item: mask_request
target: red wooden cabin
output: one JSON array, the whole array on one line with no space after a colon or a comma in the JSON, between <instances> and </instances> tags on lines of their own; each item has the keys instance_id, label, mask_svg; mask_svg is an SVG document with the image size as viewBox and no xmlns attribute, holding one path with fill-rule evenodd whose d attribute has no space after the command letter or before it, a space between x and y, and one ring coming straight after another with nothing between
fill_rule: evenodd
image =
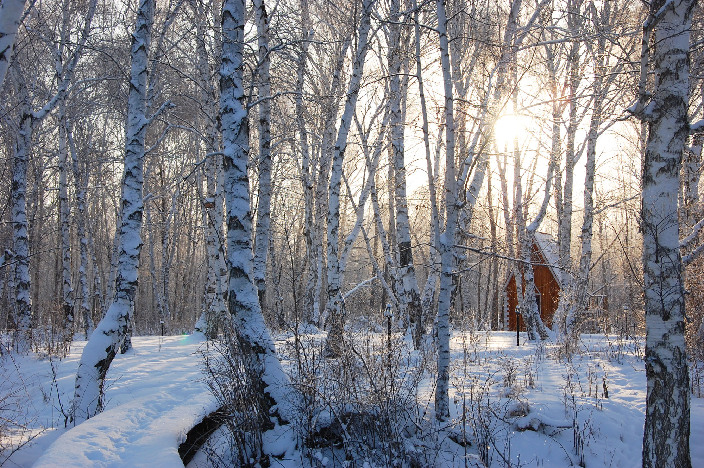
<instances>
[{"instance_id":1,"label":"red wooden cabin","mask_svg":"<svg viewBox=\"0 0 704 468\"><path fill-rule=\"evenodd\" d=\"M558 256L556 243L549 234L541 233L536 233L532 243L531 261L533 265L534 276L536 291L536 297L542 320L547 327L551 327L554 314L557 309L560 292L560 271L557 266ZM515 277L512 273L505 284L504 311L504 329L516 331L516 309L518 302ZM522 319L521 319L521 330L526 330ZM523 290L525 293L525 282L521 280Z\"/></svg>"}]
</instances>

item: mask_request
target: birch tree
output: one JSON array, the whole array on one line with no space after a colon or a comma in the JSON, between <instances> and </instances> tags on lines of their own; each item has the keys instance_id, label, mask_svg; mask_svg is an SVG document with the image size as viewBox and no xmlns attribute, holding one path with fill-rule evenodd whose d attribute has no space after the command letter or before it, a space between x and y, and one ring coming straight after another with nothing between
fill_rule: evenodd
<instances>
[{"instance_id":1,"label":"birch tree","mask_svg":"<svg viewBox=\"0 0 704 468\"><path fill-rule=\"evenodd\" d=\"M32 304L31 295L30 256L26 199L27 181L27 172L32 146L32 137L35 126L49 115L65 97L73 78L74 72L90 32L90 26L96 7L97 0L93 0L89 5L78 41L74 50L62 61L61 55L57 55L57 66L60 70L56 79L56 91L39 110L33 110L30 93L24 76L26 72L18 63L16 68L15 91L19 99L18 116L14 124L16 129L13 155L12 192L12 206L13 240L15 260L15 290L16 294L15 309L17 332L15 339L15 346L18 352L25 353L30 349L32 329Z\"/></svg>"},{"instance_id":2,"label":"birch tree","mask_svg":"<svg viewBox=\"0 0 704 468\"><path fill-rule=\"evenodd\" d=\"M88 340L94 329L94 323L92 319L87 272L88 266L88 247L89 241L86 226L86 202L88 183L88 173L87 164L82 166L80 162L77 148L72 135L70 122L67 126L67 140L71 155L71 164L75 188L76 208L77 213L75 217L76 231L76 235L79 240L79 257L78 280L78 288L80 300L80 311L83 322L84 338Z\"/></svg>"},{"instance_id":3,"label":"birch tree","mask_svg":"<svg viewBox=\"0 0 704 468\"><path fill-rule=\"evenodd\" d=\"M221 43L218 33L209 41L207 32L210 26L209 18L215 24L220 23L219 8L212 2L206 8L198 2L194 7L195 16L202 19L196 25L196 45L198 69L197 76L202 112L204 144L206 153L205 170L205 199L203 203L203 215L206 227L204 234L207 264L205 287L205 309L194 328L212 339L217 336L218 325L226 319L227 271L225 259L225 245L223 232L224 214L223 207L224 203L223 186L224 182L222 156L220 152L217 117L219 105L218 89L213 80L213 73L210 53L214 58L221 56Z\"/></svg>"},{"instance_id":4,"label":"birch tree","mask_svg":"<svg viewBox=\"0 0 704 468\"><path fill-rule=\"evenodd\" d=\"M406 195L406 169L404 145L404 125L402 107L402 100L405 94L402 88L402 56L404 52L401 42L401 25L400 0L391 0L389 16L389 50L388 54L389 72L389 103L391 115L390 121L391 133L391 150L394 175L394 197L396 229L396 233L399 255L398 275L399 279L398 296L400 306L399 315L408 318L412 331L414 347L419 348L423 332L423 323L419 289L414 266L408 211L408 203Z\"/></svg>"},{"instance_id":5,"label":"birch tree","mask_svg":"<svg viewBox=\"0 0 704 468\"><path fill-rule=\"evenodd\" d=\"M154 14L154 0L140 0L131 46L131 62L125 144L124 169L121 199L121 212L117 268L114 299L83 350L76 377L74 398L71 405L69 422L77 424L102 411L104 405L103 396L104 381L110 366L126 337L134 307L134 301L138 283L139 256L142 245L141 233L143 210L143 165L145 150L145 136L150 120L147 115L147 100L148 60Z\"/></svg>"},{"instance_id":6,"label":"birch tree","mask_svg":"<svg viewBox=\"0 0 704 468\"><path fill-rule=\"evenodd\" d=\"M617 113L610 111L621 104L622 93L614 90L615 79L623 72L625 60L621 57L609 64L610 58L615 57L614 49L609 40L609 34L618 34L621 23L625 23L623 3L609 2L598 7L591 1L587 7L591 29L595 34L595 40L586 43L594 73L590 88L592 96L589 123L585 144L586 150L583 219L580 238L581 242L580 262L575 284L575 302L572 313L568 318L570 322L568 326L574 335L589 306L590 295L589 291L590 273L592 266L592 246L595 205L594 199L596 170L597 146L599 138L616 120L610 116ZM621 46L627 54L632 51L635 41L629 40Z\"/></svg>"},{"instance_id":7,"label":"birch tree","mask_svg":"<svg viewBox=\"0 0 704 468\"><path fill-rule=\"evenodd\" d=\"M271 143L271 84L269 34L269 20L264 0L254 0L255 15L257 28L258 48L258 57L257 80L259 105L258 110L259 114L258 125L259 129L258 178L257 216L254 253L254 281L257 288L260 306L266 307L266 285L265 281L266 275L267 253L269 249L271 218L271 197L272 185L271 176L272 166Z\"/></svg>"},{"instance_id":8,"label":"birch tree","mask_svg":"<svg viewBox=\"0 0 704 468\"><path fill-rule=\"evenodd\" d=\"M70 234L71 212L68 195L68 138L66 96L62 96L58 103L58 137L59 201L59 223L60 239L59 246L61 254L61 289L63 318L64 322L62 327L63 341L68 344L72 340L74 324L74 293L71 282L71 255ZM62 5L63 15L60 32L60 41L55 52L55 66L57 83L61 81L66 52L69 42L71 11L70 6L66 0Z\"/></svg>"},{"instance_id":9,"label":"birch tree","mask_svg":"<svg viewBox=\"0 0 704 468\"><path fill-rule=\"evenodd\" d=\"M25 0L4 0L0 5L0 87L2 86L12 57L13 48L25 5Z\"/></svg>"},{"instance_id":10,"label":"birch tree","mask_svg":"<svg viewBox=\"0 0 704 468\"><path fill-rule=\"evenodd\" d=\"M228 288L228 308L233 320L234 333L251 371L260 409L265 416L266 429L271 429L274 439L265 438L264 449L269 455L280 456L279 445L274 438L282 436L277 427L285 426L290 416L283 398L287 378L276 355L274 343L265 324L252 276L252 225L247 167L249 146L249 123L245 105L246 97L243 81L244 64L243 57L244 46L245 12L244 0L225 0L222 7L222 54L220 74L220 116L225 176L224 189L226 203L227 231L227 258L229 271Z\"/></svg>"},{"instance_id":11,"label":"birch tree","mask_svg":"<svg viewBox=\"0 0 704 468\"><path fill-rule=\"evenodd\" d=\"M330 84L325 89L327 96L322 105L322 134L318 150L317 176L315 194L314 238L315 242L315 285L313 293L313 321L322 327L325 322L325 314L329 313L326 302L321 299L325 272L323 270L326 260L326 253L323 248L328 224L327 219L329 212L329 193L331 173L331 167L337 130L338 106L344 83L343 75L345 60L348 51L352 44L352 35L338 38L342 42L331 58L334 62ZM321 317L321 306L326 307Z\"/></svg>"},{"instance_id":12,"label":"birch tree","mask_svg":"<svg viewBox=\"0 0 704 468\"><path fill-rule=\"evenodd\" d=\"M574 179L574 169L580 156L576 146L576 136L580 120L580 100L579 89L582 79L581 68L581 41L575 40L569 46L567 61L568 77L567 76L569 106L567 128L565 137L566 141L564 175L564 182L558 193L558 239L560 267L563 271L569 271L571 267L571 253ZM571 37L581 37L583 17L582 10L583 0L567 0L567 26ZM567 283L561 286L565 290ZM569 278L566 274L562 278Z\"/></svg>"},{"instance_id":13,"label":"birch tree","mask_svg":"<svg viewBox=\"0 0 704 468\"><path fill-rule=\"evenodd\" d=\"M515 163L514 182L516 187L514 208L516 221L517 234L520 244L521 264L520 271L525 290L520 290L523 286L516 280L517 293L519 307L522 311L529 340L539 339L544 340L548 338L547 330L542 320L536 297L536 290L532 254L533 250L532 246L535 241L535 235L545 216L550 198L556 163L556 156L554 152L549 162L544 191L544 196L537 215L530 223L526 226L526 213L523 202L520 149L516 148L515 153Z\"/></svg>"},{"instance_id":14,"label":"birch tree","mask_svg":"<svg viewBox=\"0 0 704 468\"><path fill-rule=\"evenodd\" d=\"M415 77L418 84L419 97L422 121L422 130L426 164L431 213L430 230L430 244L432 264L428 274L421 298L421 305L422 309L421 322L432 315L432 307L440 271L439 259L440 245L440 225L438 201L436 182L438 176L439 166L441 133L439 134L435 160L431 152L430 146L429 123L422 70L421 49L421 26L419 18L419 10L416 0L412 0L412 5L414 12L415 59L416 69Z\"/></svg>"},{"instance_id":15,"label":"birch tree","mask_svg":"<svg viewBox=\"0 0 704 468\"><path fill-rule=\"evenodd\" d=\"M315 177L308 131L305 119L304 94L306 82L310 31L309 20L309 8L307 0L300 0L301 13L300 18L300 38L298 46L296 63L295 104L295 112L297 136L299 144L301 181L303 186L304 217L303 222L303 234L306 245L306 260L307 266L305 290L303 304L304 315L303 320L310 323L317 303L317 295L316 290L317 276L316 247L314 217L314 191Z\"/></svg>"},{"instance_id":16,"label":"birch tree","mask_svg":"<svg viewBox=\"0 0 704 468\"><path fill-rule=\"evenodd\" d=\"M28 92L24 83L19 82L17 91L20 98L20 114L14 151L12 179L12 203L13 247L15 263L14 285L15 289L15 309L14 313L16 326L15 349L20 353L28 353L31 345L32 315L32 308L30 290L31 279L30 275L29 262L30 257L29 248L28 225L26 207L26 186L28 155L32 137L33 117Z\"/></svg>"},{"instance_id":17,"label":"birch tree","mask_svg":"<svg viewBox=\"0 0 704 468\"><path fill-rule=\"evenodd\" d=\"M437 315L437 362L438 372L436 384L435 405L436 418L441 421L446 421L450 416L449 399L450 336L450 326L449 319L453 280L455 231L457 227L458 209L456 197L455 148L454 100L447 31L447 20L445 4L445 0L437 0L436 5L441 65L442 71L444 95L445 141L445 184L444 191L445 217L446 221L445 230L441 236L440 243L441 268Z\"/></svg>"},{"instance_id":18,"label":"birch tree","mask_svg":"<svg viewBox=\"0 0 704 468\"><path fill-rule=\"evenodd\" d=\"M361 84L364 63L368 47L368 42L375 0L363 0L361 17L358 32L358 41L344 108L335 143L329 185L329 194L327 224L327 301L326 310L330 324L326 347L329 354L334 355L339 354L339 346L343 337L344 325L344 308L341 293L341 271L339 261L340 193L341 189L343 165L349 132Z\"/></svg>"},{"instance_id":19,"label":"birch tree","mask_svg":"<svg viewBox=\"0 0 704 468\"><path fill-rule=\"evenodd\" d=\"M689 98L689 47L692 12L696 4L694 0L659 0L651 3L649 15L644 25L644 37L652 38L652 42L643 40L644 54L649 54L655 75L654 89L651 95L640 94L637 109L641 117L647 121L648 133L643 162L641 224L643 235L643 259L646 324L646 343L645 360L647 383L646 412L643 445L643 467L666 466L691 467L689 446L690 426L690 407L689 376L684 335L685 302L682 275L682 261L679 248L678 195L684 146L689 130L687 109Z\"/></svg>"}]
</instances>

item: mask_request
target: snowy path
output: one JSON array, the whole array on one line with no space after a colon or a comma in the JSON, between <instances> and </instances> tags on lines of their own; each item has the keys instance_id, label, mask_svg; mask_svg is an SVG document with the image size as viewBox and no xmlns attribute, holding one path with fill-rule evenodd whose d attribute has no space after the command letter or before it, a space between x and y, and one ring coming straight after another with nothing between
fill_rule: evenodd
<instances>
[{"instance_id":1,"label":"snowy path","mask_svg":"<svg viewBox=\"0 0 704 468\"><path fill-rule=\"evenodd\" d=\"M205 415L216 408L216 403L202 379L200 355L197 350L201 344L188 337L170 337L139 337L134 339L134 350L126 355L117 357L108 374L107 404L104 412L79 425L64 432L47 448L36 462L34 467L128 467L167 467L182 466L177 447L185 438L187 431ZM73 347L69 361L79 358L82 344ZM66 387L71 380L69 374L62 386Z\"/></svg>"}]
</instances>

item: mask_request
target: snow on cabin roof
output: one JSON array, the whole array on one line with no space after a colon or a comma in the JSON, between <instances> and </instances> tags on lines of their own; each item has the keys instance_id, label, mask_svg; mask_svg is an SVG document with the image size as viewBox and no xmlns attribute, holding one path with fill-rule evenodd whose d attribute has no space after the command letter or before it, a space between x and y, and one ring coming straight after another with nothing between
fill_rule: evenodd
<instances>
[{"instance_id":1,"label":"snow on cabin roof","mask_svg":"<svg viewBox=\"0 0 704 468\"><path fill-rule=\"evenodd\" d=\"M535 241L546 261L547 265L550 269L554 277L559 281L561 285L565 283L566 278L559 266L559 251L557 243L550 234L540 232L536 232L534 235Z\"/></svg>"},{"instance_id":2,"label":"snow on cabin roof","mask_svg":"<svg viewBox=\"0 0 704 468\"><path fill-rule=\"evenodd\" d=\"M558 282L560 287L569 283L570 277L568 273L559 268L559 250L557 242L550 234L539 232L535 232L534 237L535 243L545 259L545 264L550 270L553 276ZM513 277L512 271L507 277L504 286L504 290Z\"/></svg>"}]
</instances>

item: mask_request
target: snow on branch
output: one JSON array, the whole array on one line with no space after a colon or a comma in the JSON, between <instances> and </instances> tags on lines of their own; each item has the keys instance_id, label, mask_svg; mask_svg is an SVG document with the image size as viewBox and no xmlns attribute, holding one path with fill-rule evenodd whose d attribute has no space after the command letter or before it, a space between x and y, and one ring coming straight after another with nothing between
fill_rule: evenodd
<instances>
[{"instance_id":1,"label":"snow on branch","mask_svg":"<svg viewBox=\"0 0 704 468\"><path fill-rule=\"evenodd\" d=\"M681 239L679 244L680 248L685 248L691 244L701 231L704 226L704 218L698 222L694 227L693 225L692 231L685 238Z\"/></svg>"},{"instance_id":2,"label":"snow on branch","mask_svg":"<svg viewBox=\"0 0 704 468\"><path fill-rule=\"evenodd\" d=\"M659 10L654 14L649 16L643 24L643 30L651 31L663 17L667 11L669 9L674 7L674 0L667 0Z\"/></svg>"},{"instance_id":3,"label":"snow on branch","mask_svg":"<svg viewBox=\"0 0 704 468\"><path fill-rule=\"evenodd\" d=\"M362 288L371 284L371 283L379 278L378 276L374 276L358 284L351 289L342 296L343 301L345 300L352 295L358 290Z\"/></svg>"},{"instance_id":4,"label":"snow on branch","mask_svg":"<svg viewBox=\"0 0 704 468\"><path fill-rule=\"evenodd\" d=\"M167 100L157 109L151 117L147 118L147 125L149 125L162 114L165 110L170 109L175 107L175 104L173 103L169 100Z\"/></svg>"},{"instance_id":5,"label":"snow on branch","mask_svg":"<svg viewBox=\"0 0 704 468\"><path fill-rule=\"evenodd\" d=\"M690 124L689 128L690 130L690 134L694 133L698 131L704 130L704 119L701 119L697 121L691 124Z\"/></svg>"},{"instance_id":6,"label":"snow on branch","mask_svg":"<svg viewBox=\"0 0 704 468\"><path fill-rule=\"evenodd\" d=\"M90 34L92 21L97 7L97 0L93 0L89 5L85 18L81 35L76 48L69 59L58 85L57 91L51 99L39 110L33 113L33 118L37 120L43 120L65 96L68 92L69 86L73 79L74 71L81 56L88 38Z\"/></svg>"},{"instance_id":7,"label":"snow on branch","mask_svg":"<svg viewBox=\"0 0 704 468\"><path fill-rule=\"evenodd\" d=\"M684 238L680 240L679 245L680 249L686 248L692 244L704 227L704 217L693 227L689 235ZM687 266L699 256L704 250L704 243L703 243L697 247L690 253L682 256L682 260L683 266Z\"/></svg>"},{"instance_id":8,"label":"snow on branch","mask_svg":"<svg viewBox=\"0 0 704 468\"><path fill-rule=\"evenodd\" d=\"M693 251L689 254L683 256L682 258L682 262L685 267L691 263L703 252L704 252L704 243L700 245Z\"/></svg>"}]
</instances>

